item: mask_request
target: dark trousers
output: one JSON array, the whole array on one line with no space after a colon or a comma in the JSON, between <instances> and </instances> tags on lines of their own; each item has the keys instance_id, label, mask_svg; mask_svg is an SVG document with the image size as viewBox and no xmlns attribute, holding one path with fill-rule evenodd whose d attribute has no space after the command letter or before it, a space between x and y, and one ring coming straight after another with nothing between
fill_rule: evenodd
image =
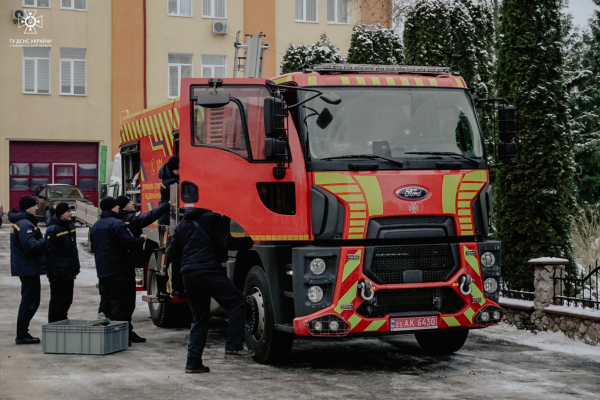
<instances>
[{"instance_id":1,"label":"dark trousers","mask_svg":"<svg viewBox=\"0 0 600 400\"><path fill-rule=\"evenodd\" d=\"M103 278L99 278L99 290L101 299L98 313L104 312L105 316L115 321L129 321L130 333L133 328L131 322L132 316L135 306L136 295L135 280L135 272L132 267L131 271Z\"/></svg>"},{"instance_id":2,"label":"dark trousers","mask_svg":"<svg viewBox=\"0 0 600 400\"><path fill-rule=\"evenodd\" d=\"M193 316L188 347L187 366L196 367L202 365L202 355L207 340L210 317L210 307L211 297L215 299L219 304L229 312L228 327L225 350L243 350L245 317L245 299L243 295L227 277L225 271L208 271L188 272L182 275L189 305Z\"/></svg>"},{"instance_id":3,"label":"dark trousers","mask_svg":"<svg viewBox=\"0 0 600 400\"><path fill-rule=\"evenodd\" d=\"M68 319L68 312L73 301L74 283L74 279L61 279L50 282L50 298L48 314L48 322L51 323Z\"/></svg>"},{"instance_id":4,"label":"dark trousers","mask_svg":"<svg viewBox=\"0 0 600 400\"><path fill-rule=\"evenodd\" d=\"M19 308L17 320L17 339L24 338L29 332L29 326L30 322L39 308L40 302L41 290L40 275L36 276L20 277L21 282L21 302Z\"/></svg>"}]
</instances>

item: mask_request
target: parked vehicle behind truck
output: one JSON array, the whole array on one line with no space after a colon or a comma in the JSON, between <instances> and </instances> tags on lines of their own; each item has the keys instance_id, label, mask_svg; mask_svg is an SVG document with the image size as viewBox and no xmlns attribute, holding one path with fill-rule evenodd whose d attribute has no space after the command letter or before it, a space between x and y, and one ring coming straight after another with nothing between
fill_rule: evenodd
<instances>
[{"instance_id":1,"label":"parked vehicle behind truck","mask_svg":"<svg viewBox=\"0 0 600 400\"><path fill-rule=\"evenodd\" d=\"M250 235L256 243L252 250L233 253L225 264L229 276L248 298L247 343L261 363L280 361L288 355L295 336L326 339L334 337L414 334L423 350L434 353L453 353L462 347L470 330L499 323L503 315L498 303L501 260L501 243L487 240L492 212L492 193L485 150L473 98L463 79L445 68L330 64L268 80L262 79L182 79L181 98L125 117L122 126L123 183L139 174L142 212L157 206L159 197L158 169L174 153L180 156L180 186L173 188L171 225L146 231L156 247L148 261L146 300L155 325L170 326L190 317L184 300L170 298L169 262L164 251L170 234L185 208L207 208L232 218L232 235ZM500 144L500 154L509 158L516 149L512 139ZM514 113L501 114L504 130L513 126L506 116L514 119Z\"/></svg>"}]
</instances>

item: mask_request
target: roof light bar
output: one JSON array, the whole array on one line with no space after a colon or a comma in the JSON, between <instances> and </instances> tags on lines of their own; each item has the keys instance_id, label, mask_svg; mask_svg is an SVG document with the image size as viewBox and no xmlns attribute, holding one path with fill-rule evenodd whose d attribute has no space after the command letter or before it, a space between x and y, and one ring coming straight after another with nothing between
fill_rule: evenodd
<instances>
[{"instance_id":1,"label":"roof light bar","mask_svg":"<svg viewBox=\"0 0 600 400\"><path fill-rule=\"evenodd\" d=\"M391 65L379 65L357 64L341 64L329 63L316 65L305 72L312 71L324 74L349 73L359 73L404 74L442 75L451 75L451 68L443 67L415 66Z\"/></svg>"}]
</instances>

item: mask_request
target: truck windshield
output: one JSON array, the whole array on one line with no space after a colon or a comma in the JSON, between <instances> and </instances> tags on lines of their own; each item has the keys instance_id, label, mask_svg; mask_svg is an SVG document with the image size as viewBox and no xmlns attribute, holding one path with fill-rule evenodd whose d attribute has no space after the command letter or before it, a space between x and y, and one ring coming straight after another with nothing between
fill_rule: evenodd
<instances>
[{"instance_id":1,"label":"truck windshield","mask_svg":"<svg viewBox=\"0 0 600 400\"><path fill-rule=\"evenodd\" d=\"M84 197L80 190L76 187L68 186L63 186L59 187L49 187L49 198L82 198Z\"/></svg>"},{"instance_id":2,"label":"truck windshield","mask_svg":"<svg viewBox=\"0 0 600 400\"><path fill-rule=\"evenodd\" d=\"M414 153L454 153L470 157L479 158L483 157L483 147L477 121L466 91L453 89L358 87L327 87L320 90L337 93L343 101L336 105L328 104L317 98L308 102L301 106L300 126L308 143L308 150L312 159L322 159L355 155L373 154L395 158L416 157L427 157L427 154L410 154ZM300 94L306 98L315 95L309 92Z\"/></svg>"}]
</instances>

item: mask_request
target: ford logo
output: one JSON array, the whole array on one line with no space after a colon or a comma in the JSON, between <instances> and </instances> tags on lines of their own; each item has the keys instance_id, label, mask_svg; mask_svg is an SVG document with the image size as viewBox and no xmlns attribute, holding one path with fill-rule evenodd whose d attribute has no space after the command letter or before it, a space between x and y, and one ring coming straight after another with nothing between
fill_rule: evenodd
<instances>
[{"instance_id":1,"label":"ford logo","mask_svg":"<svg viewBox=\"0 0 600 400\"><path fill-rule=\"evenodd\" d=\"M414 186L410 187L406 187L396 190L396 196L404 200L410 200L412 201L421 200L426 197L430 193L425 189L421 187Z\"/></svg>"}]
</instances>

